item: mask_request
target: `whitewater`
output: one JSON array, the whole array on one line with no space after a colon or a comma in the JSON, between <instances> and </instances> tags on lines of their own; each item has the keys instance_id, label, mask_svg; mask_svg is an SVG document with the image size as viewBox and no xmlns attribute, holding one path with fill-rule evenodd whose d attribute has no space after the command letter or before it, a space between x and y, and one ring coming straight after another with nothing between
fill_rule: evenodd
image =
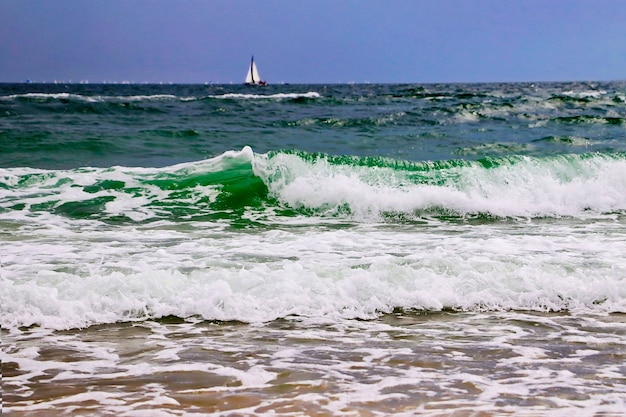
<instances>
[{"instance_id":1,"label":"whitewater","mask_svg":"<svg viewBox=\"0 0 626 417\"><path fill-rule=\"evenodd\" d=\"M623 83L275 86L262 89L236 86L0 85L0 142L0 281L4 409L11 415L347 415L621 415L626 407L626 90Z\"/></svg>"}]
</instances>

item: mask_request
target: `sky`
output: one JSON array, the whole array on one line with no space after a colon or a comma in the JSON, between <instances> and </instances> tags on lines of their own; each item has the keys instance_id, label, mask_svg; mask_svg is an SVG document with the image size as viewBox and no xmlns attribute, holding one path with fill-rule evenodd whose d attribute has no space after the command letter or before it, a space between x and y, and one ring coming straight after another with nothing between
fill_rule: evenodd
<instances>
[{"instance_id":1,"label":"sky","mask_svg":"<svg viewBox=\"0 0 626 417\"><path fill-rule=\"evenodd\" d=\"M250 58L254 53L261 77L271 83L426 83L449 82L584 81L626 80L626 0L0 0L0 82L32 82L243 83Z\"/></svg>"}]
</instances>

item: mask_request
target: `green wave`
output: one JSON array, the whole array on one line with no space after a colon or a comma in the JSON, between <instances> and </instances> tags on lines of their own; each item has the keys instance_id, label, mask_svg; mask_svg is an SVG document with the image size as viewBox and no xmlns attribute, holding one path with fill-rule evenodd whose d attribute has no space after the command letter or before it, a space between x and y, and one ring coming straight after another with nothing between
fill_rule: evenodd
<instances>
[{"instance_id":1,"label":"green wave","mask_svg":"<svg viewBox=\"0 0 626 417\"><path fill-rule=\"evenodd\" d=\"M157 186L160 190L167 191L168 197L162 200L157 200L152 203L153 206L166 209L176 207L175 214L193 217L194 213L222 212L229 211L239 216L246 207L261 207L268 195L268 189L264 182L254 173L251 161L243 158L234 158L223 163L218 170L200 171L184 169L179 171L164 173L160 173L153 178L144 179L143 184ZM214 198L208 193L204 193L206 189L215 190Z\"/></svg>"},{"instance_id":2,"label":"green wave","mask_svg":"<svg viewBox=\"0 0 626 417\"><path fill-rule=\"evenodd\" d=\"M484 218L574 216L590 210L601 213L626 211L626 153L602 153L570 154L539 158L525 156L487 157L477 160L410 161L373 156L334 155L293 150L272 151L266 154L255 154L249 149L241 152L232 151L214 159L161 168L85 168L68 171L53 171L21 169L4 169L0 175L0 188L5 196L0 197L0 212L24 212L31 216L46 212L72 219L89 219L113 223L168 221L226 221L235 226L254 225L257 219L304 216L342 218L360 221L381 217L387 221L399 222L431 216L446 220L477 216Z\"/></svg>"},{"instance_id":3,"label":"green wave","mask_svg":"<svg viewBox=\"0 0 626 417\"><path fill-rule=\"evenodd\" d=\"M591 157L600 157L601 154L568 155L544 158L534 158L518 155L491 157L485 157L475 160L455 159L435 161L416 161L400 160L388 157L370 156L332 155L321 153L315 153L296 150L284 150L267 153L270 159L280 155L293 155L310 164L315 164L322 161L335 166L359 167L385 169L397 172L404 172L414 174L408 178L413 178L415 184L441 185L451 179L459 176L458 169L463 168L476 168L491 169L503 166L512 166L519 163L530 161L546 161L549 165L552 161L565 160L571 162ZM609 158L622 159L624 154L615 154L614 156L604 155Z\"/></svg>"},{"instance_id":4,"label":"green wave","mask_svg":"<svg viewBox=\"0 0 626 417\"><path fill-rule=\"evenodd\" d=\"M500 157L487 157L472 161L457 159L437 161L404 161L381 157L361 157L342 155L330 155L297 151L269 153L270 159L284 159L285 154L305 163L305 172L300 168L291 172L285 167L273 169L273 176L268 177L270 193L283 203L309 214L325 214L334 216L353 215L364 217L381 215L393 219L415 219L425 214L441 218L465 218L469 216L488 218L576 216L589 211L598 213L621 212L626 211L626 153L605 153L571 154L540 158L516 155Z\"/></svg>"}]
</instances>

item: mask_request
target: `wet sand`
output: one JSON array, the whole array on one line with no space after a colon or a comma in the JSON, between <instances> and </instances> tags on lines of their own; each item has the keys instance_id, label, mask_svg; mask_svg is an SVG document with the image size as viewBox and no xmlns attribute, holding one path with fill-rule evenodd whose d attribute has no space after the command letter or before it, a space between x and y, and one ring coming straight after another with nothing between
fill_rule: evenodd
<instances>
[{"instance_id":1,"label":"wet sand","mask_svg":"<svg viewBox=\"0 0 626 417\"><path fill-rule=\"evenodd\" d=\"M3 371L4 411L9 416L149 416L225 415L356 416L410 415L448 416L533 415L575 415L618 416L626 412L626 315L582 316L559 313L494 312L486 313L426 313L400 311L371 321L350 320L332 323L293 318L258 325L230 322L185 321L177 318L93 326L86 329L56 332L34 328L11 334L3 331Z\"/></svg>"}]
</instances>

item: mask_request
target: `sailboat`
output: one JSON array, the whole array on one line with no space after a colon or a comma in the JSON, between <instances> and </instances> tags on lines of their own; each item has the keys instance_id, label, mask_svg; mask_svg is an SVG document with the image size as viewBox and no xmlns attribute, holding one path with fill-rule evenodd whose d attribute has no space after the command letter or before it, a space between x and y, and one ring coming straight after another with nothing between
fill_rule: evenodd
<instances>
[{"instance_id":1,"label":"sailboat","mask_svg":"<svg viewBox=\"0 0 626 417\"><path fill-rule=\"evenodd\" d=\"M254 61L254 56L252 56L251 61L245 81L245 85L251 85L262 86L267 85L267 82L260 79L259 73L256 65Z\"/></svg>"}]
</instances>

